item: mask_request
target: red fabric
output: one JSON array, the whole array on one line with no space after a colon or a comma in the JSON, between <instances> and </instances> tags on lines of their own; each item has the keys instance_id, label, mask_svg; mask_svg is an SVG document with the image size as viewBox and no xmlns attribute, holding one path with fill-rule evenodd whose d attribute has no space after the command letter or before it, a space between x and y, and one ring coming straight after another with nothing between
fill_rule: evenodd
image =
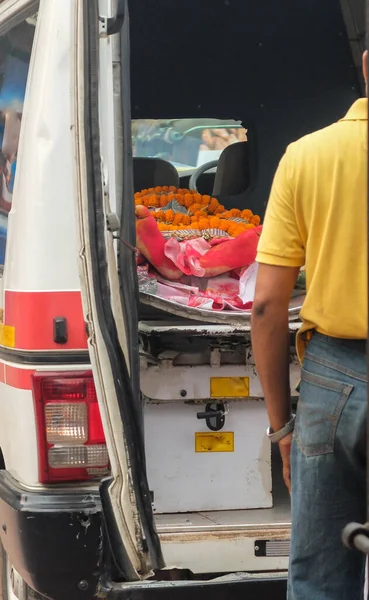
<instances>
[{"instance_id":1,"label":"red fabric","mask_svg":"<svg viewBox=\"0 0 369 600\"><path fill-rule=\"evenodd\" d=\"M142 206L136 206L137 248L141 253L155 268L158 272L166 278L173 281L178 280L184 274L195 274L199 276L209 278L244 267L248 267L255 261L258 243L262 227L250 229L235 238L222 240L215 240L209 246L209 250L204 253L204 248L195 242L185 241L180 243L173 240L166 241L162 235L153 216L147 208ZM202 239L203 244L207 243Z\"/></svg>"},{"instance_id":2,"label":"red fabric","mask_svg":"<svg viewBox=\"0 0 369 600\"><path fill-rule=\"evenodd\" d=\"M173 262L165 256L164 250L166 241L159 230L156 221L147 208L142 206L136 206L136 244L138 249L145 257L157 270L161 274L165 277L171 280L179 279L183 274L181 270L175 266Z\"/></svg>"},{"instance_id":3,"label":"red fabric","mask_svg":"<svg viewBox=\"0 0 369 600\"><path fill-rule=\"evenodd\" d=\"M206 277L213 277L241 267L246 267L252 264L256 258L258 243L262 227L260 225L258 228L250 229L245 231L237 237L230 240L223 244L219 244L210 249L205 255L200 258L200 266L204 268Z\"/></svg>"}]
</instances>

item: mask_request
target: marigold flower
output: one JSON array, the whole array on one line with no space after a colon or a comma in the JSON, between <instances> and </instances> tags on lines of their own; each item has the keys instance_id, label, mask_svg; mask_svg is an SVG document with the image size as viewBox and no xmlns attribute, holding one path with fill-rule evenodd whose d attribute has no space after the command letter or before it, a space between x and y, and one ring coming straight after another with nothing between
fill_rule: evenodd
<instances>
[{"instance_id":1,"label":"marigold flower","mask_svg":"<svg viewBox=\"0 0 369 600\"><path fill-rule=\"evenodd\" d=\"M192 194L188 193L184 195L184 204L188 209L193 203L193 198Z\"/></svg>"},{"instance_id":2,"label":"marigold flower","mask_svg":"<svg viewBox=\"0 0 369 600\"><path fill-rule=\"evenodd\" d=\"M244 220L250 221L253 215L252 211L248 209L246 209L242 211L241 215Z\"/></svg>"},{"instance_id":3,"label":"marigold flower","mask_svg":"<svg viewBox=\"0 0 369 600\"><path fill-rule=\"evenodd\" d=\"M198 223L199 228L200 230L204 230L209 228L209 220L206 218L201 218Z\"/></svg>"},{"instance_id":4,"label":"marigold flower","mask_svg":"<svg viewBox=\"0 0 369 600\"><path fill-rule=\"evenodd\" d=\"M165 212L165 221L168 223L172 223L172 222L174 218L175 214L173 210L168 210L166 211Z\"/></svg>"},{"instance_id":5,"label":"marigold flower","mask_svg":"<svg viewBox=\"0 0 369 600\"><path fill-rule=\"evenodd\" d=\"M190 210L189 212L194 215L197 212L202 209L202 205L199 203L193 203L190 208Z\"/></svg>"},{"instance_id":6,"label":"marigold flower","mask_svg":"<svg viewBox=\"0 0 369 600\"><path fill-rule=\"evenodd\" d=\"M236 209L225 210L224 206L220 205L217 199L207 195L202 195L197 192L183 188L178 189L173 186L155 186L157 187L143 190L134 194L134 204L146 206L150 209L160 209L152 212L160 231L176 231L190 227L194 229L205 230L210 228L215 229L220 229L235 237L243 232L260 224L260 217L253 214L251 210L247 209L242 210ZM172 209L165 209L173 199L177 201L180 205L186 207L188 213L175 213ZM233 220L241 217L247 223L240 223Z\"/></svg>"},{"instance_id":7,"label":"marigold flower","mask_svg":"<svg viewBox=\"0 0 369 600\"><path fill-rule=\"evenodd\" d=\"M184 219L182 219L184 215L181 214L183 213L177 213L174 215L173 224L174 225L181 225L183 220Z\"/></svg>"},{"instance_id":8,"label":"marigold flower","mask_svg":"<svg viewBox=\"0 0 369 600\"><path fill-rule=\"evenodd\" d=\"M214 199L216 198L211 198L211 199L208 206L208 212L211 213L215 213L216 209L218 208L219 204L218 200Z\"/></svg>"},{"instance_id":9,"label":"marigold flower","mask_svg":"<svg viewBox=\"0 0 369 600\"><path fill-rule=\"evenodd\" d=\"M209 219L209 223L211 228L219 228L219 222L220 220L218 216L214 216Z\"/></svg>"},{"instance_id":10,"label":"marigold flower","mask_svg":"<svg viewBox=\"0 0 369 600\"><path fill-rule=\"evenodd\" d=\"M228 231L229 223L226 219L220 219L218 228L226 232Z\"/></svg>"}]
</instances>

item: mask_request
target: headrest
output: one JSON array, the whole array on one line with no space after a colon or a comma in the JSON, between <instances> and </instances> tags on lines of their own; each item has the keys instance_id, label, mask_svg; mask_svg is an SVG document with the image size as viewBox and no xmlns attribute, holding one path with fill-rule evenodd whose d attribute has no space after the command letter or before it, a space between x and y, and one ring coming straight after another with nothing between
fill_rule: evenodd
<instances>
[{"instance_id":1,"label":"headrest","mask_svg":"<svg viewBox=\"0 0 369 600\"><path fill-rule=\"evenodd\" d=\"M159 158L133 157L134 191L136 192L153 187L160 186L172 186L179 187L179 176L175 167L169 162Z\"/></svg>"}]
</instances>

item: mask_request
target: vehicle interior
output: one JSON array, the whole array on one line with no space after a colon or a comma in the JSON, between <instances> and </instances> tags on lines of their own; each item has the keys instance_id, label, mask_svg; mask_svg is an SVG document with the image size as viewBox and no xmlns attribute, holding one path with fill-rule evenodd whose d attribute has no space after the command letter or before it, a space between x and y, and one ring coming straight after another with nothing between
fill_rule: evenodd
<instances>
[{"instance_id":1,"label":"vehicle interior","mask_svg":"<svg viewBox=\"0 0 369 600\"><path fill-rule=\"evenodd\" d=\"M318 0L298 9L292 0L284 0L282 7L274 3L244 3L240 0L207 2L198 3L194 0L172 6L164 0L154 6L145 6L146 20L141 19L144 2L140 0L130 4L131 38L131 78L134 184L135 192L156 185L189 187L214 196L227 208L250 209L263 219L274 174L279 161L289 143L340 118L363 92L361 69L364 29L363 5L357 0L331 0L322 7ZM205 134L214 138L220 130L228 137L238 128L246 133L242 141L234 140L220 151L211 150L190 158L203 142ZM157 302L149 305L142 296L141 313L143 319L155 313L155 318L171 318L167 309L163 315ZM157 36L154 24L158 18L165 24L165 35ZM187 318L182 311L176 317ZM197 317L189 312L190 319Z\"/></svg>"},{"instance_id":2,"label":"vehicle interior","mask_svg":"<svg viewBox=\"0 0 369 600\"><path fill-rule=\"evenodd\" d=\"M331 0L321 9L318 0L301 9L290 0L284 0L283 9L273 3L244 3L240 0L229 2L216 1L198 3L193 0L173 6L164 1L154 6L145 6L146 20L139 19L144 4L141 0L130 5L132 62L132 117L134 121L146 119L152 123L167 124L167 137L177 138L195 122L204 129L211 126L211 120L223 120L222 127L227 128L227 120L235 120L247 130L248 151L242 146L225 150L214 194L226 194L231 181L240 177L245 183L248 170L247 193L243 199L245 206L256 209L263 216L274 171L287 145L296 139L338 119L361 93L360 50L363 40L364 19L358 2ZM157 36L154 24L159 17L165 28L165 35ZM170 154L163 146L156 156L163 159ZM188 147L196 138L186 134L184 140ZM241 182L234 188L230 188L230 197L242 186ZM173 153L171 160L180 163ZM152 97L161 98L153 103Z\"/></svg>"},{"instance_id":3,"label":"vehicle interior","mask_svg":"<svg viewBox=\"0 0 369 600\"><path fill-rule=\"evenodd\" d=\"M149 187L162 186L190 187L215 196L228 208L249 208L263 218L275 169L288 144L313 131L328 125L342 117L354 101L364 92L361 70L365 23L363 3L355 0L311 0L302 4L289 0L278 2L245 2L241 0L190 0L173 3L163 0L149 4L142 0L135 0L130 7L131 33L131 74L134 183L135 192ZM289 498L282 481L278 454L272 455L273 508L247 511L223 511L192 514L156 515L159 532L188 530L193 531L211 525L214 529L237 524L273 523L278 526L289 522ZM173 325L176 346L191 347L192 360L207 362L205 346L218 341L196 333L191 320L141 302L139 331L145 351L154 360L164 352L172 351L169 325ZM236 130L244 132L244 137L211 154L209 143L201 163L199 149L208 135L221 129L229 136ZM235 349L243 334L235 328L234 335L229 334L230 348ZM163 35L157 35L158 18Z\"/></svg>"}]
</instances>

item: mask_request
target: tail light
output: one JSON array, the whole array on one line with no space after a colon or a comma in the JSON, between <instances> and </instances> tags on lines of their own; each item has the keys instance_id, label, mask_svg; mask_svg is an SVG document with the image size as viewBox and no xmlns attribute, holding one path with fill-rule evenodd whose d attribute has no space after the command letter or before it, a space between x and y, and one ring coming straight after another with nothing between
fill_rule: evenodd
<instances>
[{"instance_id":1,"label":"tail light","mask_svg":"<svg viewBox=\"0 0 369 600\"><path fill-rule=\"evenodd\" d=\"M33 375L33 391L37 424L38 451L39 463L39 479L41 483L55 483L60 482L83 481L100 478L109 472L109 463L107 450L93 378L91 372L56 372L52 373L37 373Z\"/></svg>"}]
</instances>

